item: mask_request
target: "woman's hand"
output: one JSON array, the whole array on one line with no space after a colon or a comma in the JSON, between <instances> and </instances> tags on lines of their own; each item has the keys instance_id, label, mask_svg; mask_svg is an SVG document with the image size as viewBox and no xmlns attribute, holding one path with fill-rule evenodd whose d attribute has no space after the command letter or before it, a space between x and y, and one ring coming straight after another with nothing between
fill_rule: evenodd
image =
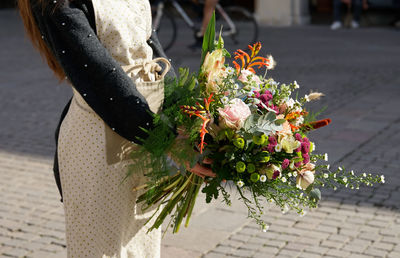
<instances>
[{"instance_id":1,"label":"woman's hand","mask_svg":"<svg viewBox=\"0 0 400 258\"><path fill-rule=\"evenodd\" d=\"M216 177L216 174L209 168L198 163L195 164L195 166L191 167L189 162L186 162L185 164L186 168L189 172L193 173L203 178L207 176L210 177ZM176 139L178 143L181 140L186 140L188 137L184 130L182 128L178 128L178 135ZM203 164L212 164L212 160L208 158L206 158L203 160Z\"/></svg>"},{"instance_id":2,"label":"woman's hand","mask_svg":"<svg viewBox=\"0 0 400 258\"><path fill-rule=\"evenodd\" d=\"M211 177L216 177L216 175L210 168L203 166L198 163L196 163L196 165L194 167L190 168L190 164L186 162L186 166L187 170L203 178L206 176ZM203 161L204 164L212 164L212 160L208 158L205 158Z\"/></svg>"}]
</instances>

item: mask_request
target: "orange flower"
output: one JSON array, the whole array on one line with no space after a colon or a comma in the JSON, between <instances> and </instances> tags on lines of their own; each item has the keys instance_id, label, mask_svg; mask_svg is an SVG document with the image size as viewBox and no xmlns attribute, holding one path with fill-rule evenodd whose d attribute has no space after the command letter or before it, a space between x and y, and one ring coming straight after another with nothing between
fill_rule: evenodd
<instances>
[{"instance_id":1,"label":"orange flower","mask_svg":"<svg viewBox=\"0 0 400 258\"><path fill-rule=\"evenodd\" d=\"M262 46L260 42L256 42L258 43L253 44L253 46L249 45L248 47L251 51L251 55L247 54L244 50L239 49L235 52L235 56L234 59L236 60L240 60L241 64L240 66L236 61L233 61L237 74L239 75L241 70L245 69L255 74L255 71L253 67L258 66L259 69L263 67L267 67L271 66L269 59L268 59L264 57L257 56Z\"/></svg>"}]
</instances>

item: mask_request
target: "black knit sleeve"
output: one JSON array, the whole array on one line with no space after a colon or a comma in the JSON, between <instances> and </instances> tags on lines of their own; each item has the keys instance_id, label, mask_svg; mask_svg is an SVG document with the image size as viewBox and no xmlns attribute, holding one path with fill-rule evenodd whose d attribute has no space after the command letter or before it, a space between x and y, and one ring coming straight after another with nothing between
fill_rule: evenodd
<instances>
[{"instance_id":1,"label":"black knit sleeve","mask_svg":"<svg viewBox=\"0 0 400 258\"><path fill-rule=\"evenodd\" d=\"M158 36L155 30L153 30L150 40L148 40L148 43L151 47L153 51L153 55L156 57L163 57L167 59L171 62L171 68L166 75L166 77L168 77L171 79L176 79L177 77L174 67L174 64L173 64L171 59L168 59L168 58L164 51L158 38Z\"/></svg>"},{"instance_id":2,"label":"black knit sleeve","mask_svg":"<svg viewBox=\"0 0 400 258\"><path fill-rule=\"evenodd\" d=\"M110 54L97 37L80 5L64 0L57 0L58 7L54 9L50 6L43 10L41 6L35 5L32 9L39 28L43 35L42 37L50 48L62 67L68 79L88 104L105 122L111 128L123 137L133 142L140 143L139 138L146 138L146 134L141 128L150 129L153 124L153 116L145 99L136 88L134 84L117 62Z\"/></svg>"}]
</instances>

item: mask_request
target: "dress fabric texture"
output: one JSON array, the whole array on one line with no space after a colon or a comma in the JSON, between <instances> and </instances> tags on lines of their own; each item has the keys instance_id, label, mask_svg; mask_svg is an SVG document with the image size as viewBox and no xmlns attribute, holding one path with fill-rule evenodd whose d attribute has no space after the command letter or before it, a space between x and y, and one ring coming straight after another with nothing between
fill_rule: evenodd
<instances>
[{"instance_id":1,"label":"dress fabric texture","mask_svg":"<svg viewBox=\"0 0 400 258\"><path fill-rule=\"evenodd\" d=\"M84 100L85 96L80 94L74 89L74 95L67 114L61 125L58 141L58 158L63 195L66 223L67 252L69 257L160 257L161 230L154 230L150 233L146 234L148 227L144 224L151 215L151 211L143 214L135 202L139 193L131 190L145 182L143 173L138 172L123 182L130 163L125 151L131 149L135 146L117 134L96 114ZM146 41L151 35L151 14L149 1L140 0L92 0L95 13L97 36L112 56L122 67L136 65L152 59L152 50ZM157 107L149 103L150 110L159 110L161 101L158 101ZM132 78L133 82L140 81L140 78ZM109 101L113 101L112 95ZM156 88L161 86L157 83Z\"/></svg>"}]
</instances>

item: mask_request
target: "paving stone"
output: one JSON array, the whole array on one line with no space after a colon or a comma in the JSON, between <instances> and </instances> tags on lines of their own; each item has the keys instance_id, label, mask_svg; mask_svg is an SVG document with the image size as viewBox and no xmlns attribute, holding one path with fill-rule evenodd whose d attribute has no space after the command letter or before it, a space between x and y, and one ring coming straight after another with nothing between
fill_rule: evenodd
<instances>
[{"instance_id":1,"label":"paving stone","mask_svg":"<svg viewBox=\"0 0 400 258\"><path fill-rule=\"evenodd\" d=\"M385 250L385 251L389 251L393 250L394 246L394 244L388 243L378 242L374 242L372 245L373 248Z\"/></svg>"},{"instance_id":2,"label":"paving stone","mask_svg":"<svg viewBox=\"0 0 400 258\"><path fill-rule=\"evenodd\" d=\"M275 247L279 249L283 247L284 245L285 247L286 242L284 241L272 240L270 240L266 242L265 241L264 246L269 247Z\"/></svg>"},{"instance_id":3,"label":"paving stone","mask_svg":"<svg viewBox=\"0 0 400 258\"><path fill-rule=\"evenodd\" d=\"M367 225L365 225L361 227L360 230L362 232L367 232L371 234L379 234L380 229L379 227L375 227Z\"/></svg>"},{"instance_id":4,"label":"paving stone","mask_svg":"<svg viewBox=\"0 0 400 258\"><path fill-rule=\"evenodd\" d=\"M343 243L335 241L332 241L326 240L321 243L321 246L330 248L339 249L343 246Z\"/></svg>"},{"instance_id":5,"label":"paving stone","mask_svg":"<svg viewBox=\"0 0 400 258\"><path fill-rule=\"evenodd\" d=\"M292 242L288 243L285 247L284 245L284 249L291 250L299 252L303 251L307 246L305 245L294 242Z\"/></svg>"},{"instance_id":6,"label":"paving stone","mask_svg":"<svg viewBox=\"0 0 400 258\"><path fill-rule=\"evenodd\" d=\"M374 227L382 228L386 228L388 224L388 222L386 221L372 220L368 222L367 221L367 225Z\"/></svg>"},{"instance_id":7,"label":"paving stone","mask_svg":"<svg viewBox=\"0 0 400 258\"><path fill-rule=\"evenodd\" d=\"M299 258L320 258L321 256L321 255L313 253L303 252L301 254L300 252Z\"/></svg>"},{"instance_id":8,"label":"paving stone","mask_svg":"<svg viewBox=\"0 0 400 258\"><path fill-rule=\"evenodd\" d=\"M395 237L384 236L382 239L378 239L383 243L390 243L396 245L398 244L399 239Z\"/></svg>"},{"instance_id":9,"label":"paving stone","mask_svg":"<svg viewBox=\"0 0 400 258\"><path fill-rule=\"evenodd\" d=\"M311 229L315 229L315 227L320 223L316 224L312 224L305 222L303 222L301 221L297 223L293 226L296 228L309 230Z\"/></svg>"},{"instance_id":10,"label":"paving stone","mask_svg":"<svg viewBox=\"0 0 400 258\"><path fill-rule=\"evenodd\" d=\"M231 255L234 251L236 248L225 246L219 245L213 249L213 252L222 253L222 254Z\"/></svg>"},{"instance_id":11,"label":"paving stone","mask_svg":"<svg viewBox=\"0 0 400 258\"><path fill-rule=\"evenodd\" d=\"M206 254L203 256L201 257L206 258L222 258L233 257L228 255L223 255L223 254L211 251L211 252Z\"/></svg>"},{"instance_id":12,"label":"paving stone","mask_svg":"<svg viewBox=\"0 0 400 258\"><path fill-rule=\"evenodd\" d=\"M400 257L400 252L392 251L394 252L390 252L387 257L390 258L396 258Z\"/></svg>"},{"instance_id":13,"label":"paving stone","mask_svg":"<svg viewBox=\"0 0 400 258\"><path fill-rule=\"evenodd\" d=\"M351 253L349 251L334 249L329 249L326 254L326 255L335 257L339 257L343 258L344 257L348 257Z\"/></svg>"},{"instance_id":14,"label":"paving stone","mask_svg":"<svg viewBox=\"0 0 400 258\"><path fill-rule=\"evenodd\" d=\"M323 240L328 238L331 234L329 233L313 231L311 231L307 233L304 237L316 238L317 239Z\"/></svg>"},{"instance_id":15,"label":"paving stone","mask_svg":"<svg viewBox=\"0 0 400 258\"><path fill-rule=\"evenodd\" d=\"M261 257L263 255L274 255L278 253L279 252L279 248L270 246L265 246L261 248L257 251L256 252L257 255L255 255L255 257L258 256Z\"/></svg>"},{"instance_id":16,"label":"paving stone","mask_svg":"<svg viewBox=\"0 0 400 258\"><path fill-rule=\"evenodd\" d=\"M274 226L278 225L281 226L287 227L289 228L293 226L297 221L292 220L278 219L280 220L275 220L273 223Z\"/></svg>"},{"instance_id":17,"label":"paving stone","mask_svg":"<svg viewBox=\"0 0 400 258\"><path fill-rule=\"evenodd\" d=\"M318 231L328 233L337 233L338 231L338 227L332 226L326 226L321 225L317 226L315 230Z\"/></svg>"},{"instance_id":18,"label":"paving stone","mask_svg":"<svg viewBox=\"0 0 400 258\"><path fill-rule=\"evenodd\" d=\"M400 235L399 231L391 229L382 229L378 232L382 235L385 236L395 237Z\"/></svg>"},{"instance_id":19,"label":"paving stone","mask_svg":"<svg viewBox=\"0 0 400 258\"><path fill-rule=\"evenodd\" d=\"M349 241L350 237L344 235L334 234L332 235L330 235L328 239L329 240L338 242L343 243L345 243Z\"/></svg>"},{"instance_id":20,"label":"paving stone","mask_svg":"<svg viewBox=\"0 0 400 258\"><path fill-rule=\"evenodd\" d=\"M304 251L305 252L315 253L321 255L321 256L328 252L329 252L330 249L325 247L317 246L313 246L309 247L306 247Z\"/></svg>"},{"instance_id":21,"label":"paving stone","mask_svg":"<svg viewBox=\"0 0 400 258\"><path fill-rule=\"evenodd\" d=\"M27 244L26 242L24 246L23 244L23 248L32 252L35 252L37 250L41 250L45 249L47 245L39 243L31 242L27 242Z\"/></svg>"},{"instance_id":22,"label":"paving stone","mask_svg":"<svg viewBox=\"0 0 400 258\"><path fill-rule=\"evenodd\" d=\"M278 257L285 256L291 257L295 258L300 256L300 252L291 250L281 249L278 255Z\"/></svg>"},{"instance_id":23,"label":"paving stone","mask_svg":"<svg viewBox=\"0 0 400 258\"><path fill-rule=\"evenodd\" d=\"M282 234L278 236L277 240L286 241L295 241L298 237L294 235Z\"/></svg>"},{"instance_id":24,"label":"paving stone","mask_svg":"<svg viewBox=\"0 0 400 258\"><path fill-rule=\"evenodd\" d=\"M269 254L256 252L252 257L253 258L270 258L275 257L275 254Z\"/></svg>"},{"instance_id":25,"label":"paving stone","mask_svg":"<svg viewBox=\"0 0 400 258\"><path fill-rule=\"evenodd\" d=\"M339 234L340 235L342 235L346 237L353 237L353 238L357 236L359 233L358 231L347 229L340 229ZM363 227L360 229L362 230L365 228Z\"/></svg>"},{"instance_id":26,"label":"paving stone","mask_svg":"<svg viewBox=\"0 0 400 258\"><path fill-rule=\"evenodd\" d=\"M250 243L248 242L246 243L239 248L242 249L256 251L263 247L263 245L254 243Z\"/></svg>"},{"instance_id":27,"label":"paving stone","mask_svg":"<svg viewBox=\"0 0 400 258\"><path fill-rule=\"evenodd\" d=\"M360 245L349 243L350 244L346 244L343 248L343 250L348 251L354 253L363 253L366 249L368 246L368 244L362 245L361 243Z\"/></svg>"},{"instance_id":28,"label":"paving stone","mask_svg":"<svg viewBox=\"0 0 400 258\"><path fill-rule=\"evenodd\" d=\"M38 250L40 250L54 253L59 252L65 249L65 246L56 245L54 244L50 244L52 245L48 245Z\"/></svg>"},{"instance_id":29,"label":"paving stone","mask_svg":"<svg viewBox=\"0 0 400 258\"><path fill-rule=\"evenodd\" d=\"M44 251L36 250L38 251L36 251L32 253L27 254L26 257L29 258L44 258L44 257L48 258L53 256L54 254ZM62 256L58 256L61 258L62 257L66 257L66 255Z\"/></svg>"},{"instance_id":30,"label":"paving stone","mask_svg":"<svg viewBox=\"0 0 400 258\"><path fill-rule=\"evenodd\" d=\"M367 232L364 232L360 233L357 237L357 238L366 240L375 241L379 241L383 238L382 237L381 235L373 234Z\"/></svg>"},{"instance_id":31,"label":"paving stone","mask_svg":"<svg viewBox=\"0 0 400 258\"><path fill-rule=\"evenodd\" d=\"M322 221L321 226L322 226L338 228L343 229L353 229L353 230L359 227L359 224L350 223L346 221L347 222L342 222L335 220L327 220L323 222Z\"/></svg>"},{"instance_id":32,"label":"paving stone","mask_svg":"<svg viewBox=\"0 0 400 258\"><path fill-rule=\"evenodd\" d=\"M163 245L161 248L161 258L168 257L173 257L171 256L178 257L189 257L198 258L202 256L202 254L201 252L197 252L185 249L183 245L181 248L178 248L170 246ZM57 252L54 257L55 258L63 258L67 257L66 250L63 251L66 253Z\"/></svg>"},{"instance_id":33,"label":"paving stone","mask_svg":"<svg viewBox=\"0 0 400 258\"><path fill-rule=\"evenodd\" d=\"M266 239L278 239L281 234L277 232L274 232L269 231L265 232L258 233L256 237Z\"/></svg>"},{"instance_id":34,"label":"paving stone","mask_svg":"<svg viewBox=\"0 0 400 258\"><path fill-rule=\"evenodd\" d=\"M374 247L369 247L364 253L368 255L381 257L385 257L388 253L388 251L380 249L372 248Z\"/></svg>"},{"instance_id":35,"label":"paving stone","mask_svg":"<svg viewBox=\"0 0 400 258\"><path fill-rule=\"evenodd\" d=\"M242 249L241 248L233 250L232 256L245 257L252 257L255 252L255 250Z\"/></svg>"},{"instance_id":36,"label":"paving stone","mask_svg":"<svg viewBox=\"0 0 400 258\"><path fill-rule=\"evenodd\" d=\"M266 238L255 237L251 237L251 239L250 237L246 243L242 243L244 244L251 243L251 244L264 245L266 243L270 241L271 240L264 239Z\"/></svg>"},{"instance_id":37,"label":"paving stone","mask_svg":"<svg viewBox=\"0 0 400 258\"><path fill-rule=\"evenodd\" d=\"M183 230L176 234L166 234L162 240L162 244L168 246L181 248L183 246L190 246L189 250L202 253L206 253L214 248L221 242L229 238L230 233L228 232L213 230L204 229L195 227L193 227L189 230ZM237 234L233 236L238 236ZM198 240L201 239L201 241Z\"/></svg>"},{"instance_id":38,"label":"paving stone","mask_svg":"<svg viewBox=\"0 0 400 258\"><path fill-rule=\"evenodd\" d=\"M230 240L232 240L242 242L247 242L251 237L252 236L241 234L236 234L232 236L230 236Z\"/></svg>"},{"instance_id":39,"label":"paving stone","mask_svg":"<svg viewBox=\"0 0 400 258\"><path fill-rule=\"evenodd\" d=\"M352 258L362 258L373 257L365 254L352 253L347 257Z\"/></svg>"},{"instance_id":40,"label":"paving stone","mask_svg":"<svg viewBox=\"0 0 400 258\"><path fill-rule=\"evenodd\" d=\"M237 241L229 239L228 239L223 241L222 240L221 245L237 248L238 248L245 243ZM257 243L259 242L254 242ZM253 243L252 241L251 243Z\"/></svg>"},{"instance_id":41,"label":"paving stone","mask_svg":"<svg viewBox=\"0 0 400 258\"><path fill-rule=\"evenodd\" d=\"M17 247L11 247L7 248L3 249L0 254L5 256L18 257L22 257L28 254L29 252L28 250Z\"/></svg>"},{"instance_id":42,"label":"paving stone","mask_svg":"<svg viewBox=\"0 0 400 258\"><path fill-rule=\"evenodd\" d=\"M260 230L255 228L248 227L244 227L241 231L240 229L240 234L252 236L256 235L260 233Z\"/></svg>"},{"instance_id":43,"label":"paving stone","mask_svg":"<svg viewBox=\"0 0 400 258\"><path fill-rule=\"evenodd\" d=\"M320 244L322 240L318 238L315 238L307 236L308 237L302 237L298 238L295 242L303 245L310 246L315 246Z\"/></svg>"}]
</instances>

